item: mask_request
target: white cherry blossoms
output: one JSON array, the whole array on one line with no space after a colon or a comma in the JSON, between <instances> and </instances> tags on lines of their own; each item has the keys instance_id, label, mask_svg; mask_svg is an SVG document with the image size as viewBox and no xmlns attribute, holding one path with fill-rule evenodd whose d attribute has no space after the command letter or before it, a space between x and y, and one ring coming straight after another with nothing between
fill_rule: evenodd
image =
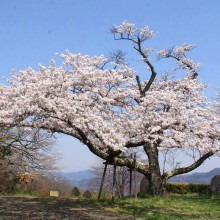
<instances>
[{"instance_id":1,"label":"white cherry blossoms","mask_svg":"<svg viewBox=\"0 0 220 220\"><path fill-rule=\"evenodd\" d=\"M119 35L124 36L122 35L126 36L127 34L127 37L136 37L138 36L142 41L145 40L152 38L156 35L155 34L148 26L146 26L142 28L137 28L135 24L129 23L127 21L123 21L121 25L114 25L113 29L113 33L117 34L121 34Z\"/></svg>"},{"instance_id":2,"label":"white cherry blossoms","mask_svg":"<svg viewBox=\"0 0 220 220\"><path fill-rule=\"evenodd\" d=\"M0 124L5 125L19 124L24 126L28 126L49 129L53 131L71 135L85 142L89 142L99 148L123 149L125 142L123 127L120 117L116 110L129 104L129 100L126 100L128 96L135 96L132 91L133 83L133 70L125 66L118 67L118 69L104 70L100 68L106 60L103 56L89 58L87 55L73 54L67 51L67 53L59 55L65 60L59 68L52 59L48 68L41 65L38 72L30 68L13 75L10 87L0 86L1 99L0 104Z\"/></svg>"},{"instance_id":3,"label":"white cherry blossoms","mask_svg":"<svg viewBox=\"0 0 220 220\"><path fill-rule=\"evenodd\" d=\"M142 28L138 28L135 24L129 23L127 21L123 21L121 25L114 25L111 31L112 31L116 40L126 39L131 40L136 50L142 50L143 53L145 57L144 58L144 59L148 59L150 53L154 51L153 50L152 48L144 48L146 47L139 48L139 47L141 43L154 37L155 35L155 33L147 26L146 26Z\"/></svg>"},{"instance_id":4,"label":"white cherry blossoms","mask_svg":"<svg viewBox=\"0 0 220 220\"><path fill-rule=\"evenodd\" d=\"M58 67L53 59L48 67L40 65L38 72L30 68L13 75L13 78L9 80L10 86L0 86L0 125L9 126L16 125L27 126L46 129L70 135L78 139L88 146L104 152L124 151L131 147L142 146L146 144L158 147L158 149L169 149L173 148L184 149L194 148L203 153L211 151L216 152L220 147L220 118L218 113L211 103L207 102L204 93L205 87L196 77L199 66L190 59L186 58L186 53L192 50L195 46L186 44L167 50L161 50L158 55L162 58L175 58L178 68L189 70L187 75L176 80L168 77L158 77L155 68L148 58L153 49L143 47L143 42L153 37L154 33L147 26L141 29L125 21L119 26L115 25L112 31L116 40L128 40L133 42L135 50L140 54L152 74L149 80L141 81L139 76L135 76L134 70L123 64L113 65L111 69L105 69L106 58L102 56L89 57L88 55L74 54L68 51L64 54L57 55L64 60Z\"/></svg>"},{"instance_id":5,"label":"white cherry blossoms","mask_svg":"<svg viewBox=\"0 0 220 220\"><path fill-rule=\"evenodd\" d=\"M162 50L158 52L159 57L162 58L171 58L169 57L176 59L177 63L177 68L176 66L175 70L180 69L184 69L188 70L188 75L190 75L194 77L197 76L200 66L200 64L198 63L194 63L193 60L186 57L186 52L188 52L194 49L195 45L185 44L184 44L180 46L177 46L168 50Z\"/></svg>"},{"instance_id":6,"label":"white cherry blossoms","mask_svg":"<svg viewBox=\"0 0 220 220\"><path fill-rule=\"evenodd\" d=\"M128 115L133 116L133 126L129 127L131 142L142 142L151 143L152 146L157 145L161 150L174 148L185 149L195 148L202 154L211 151L215 152L219 150L220 144L220 137L219 118L216 113L211 104L207 102L203 92L206 87L199 81L186 76L184 78L176 80L170 79L162 80L156 80L152 86L150 91L147 92L145 97L142 98L140 104L130 109Z\"/></svg>"}]
</instances>

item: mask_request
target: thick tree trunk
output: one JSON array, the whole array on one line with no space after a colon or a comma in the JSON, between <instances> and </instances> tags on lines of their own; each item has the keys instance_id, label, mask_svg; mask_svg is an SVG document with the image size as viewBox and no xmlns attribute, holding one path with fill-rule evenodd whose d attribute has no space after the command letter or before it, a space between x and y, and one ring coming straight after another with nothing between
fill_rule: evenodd
<instances>
[{"instance_id":1,"label":"thick tree trunk","mask_svg":"<svg viewBox=\"0 0 220 220\"><path fill-rule=\"evenodd\" d=\"M166 183L165 181L160 174L161 173L156 172L153 172L149 175L148 179L149 183L149 193L152 195L158 196L162 196L166 194Z\"/></svg>"},{"instance_id":2,"label":"thick tree trunk","mask_svg":"<svg viewBox=\"0 0 220 220\"><path fill-rule=\"evenodd\" d=\"M150 194L155 195L159 195L161 196L165 194L166 192L166 183L165 178L161 175L160 170L159 162L158 151L156 146L145 145L144 148L146 153L148 157L149 165L149 174L145 176L148 179L149 183L149 190Z\"/></svg>"}]
</instances>

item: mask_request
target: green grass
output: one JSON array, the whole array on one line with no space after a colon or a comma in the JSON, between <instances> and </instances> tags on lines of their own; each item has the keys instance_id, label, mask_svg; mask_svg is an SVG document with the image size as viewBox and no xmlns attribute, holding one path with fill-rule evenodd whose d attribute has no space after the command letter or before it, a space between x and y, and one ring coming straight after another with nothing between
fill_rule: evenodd
<instances>
[{"instance_id":1,"label":"green grass","mask_svg":"<svg viewBox=\"0 0 220 220\"><path fill-rule=\"evenodd\" d=\"M112 210L120 213L132 215L141 219L152 220L166 220L181 219L192 220L203 219L205 220L220 219L220 196L211 197L207 196L201 196L193 194L189 195L175 195L173 194L166 198L156 197L137 198L139 199L129 198L117 200L115 203L107 202L101 202L102 205Z\"/></svg>"}]
</instances>

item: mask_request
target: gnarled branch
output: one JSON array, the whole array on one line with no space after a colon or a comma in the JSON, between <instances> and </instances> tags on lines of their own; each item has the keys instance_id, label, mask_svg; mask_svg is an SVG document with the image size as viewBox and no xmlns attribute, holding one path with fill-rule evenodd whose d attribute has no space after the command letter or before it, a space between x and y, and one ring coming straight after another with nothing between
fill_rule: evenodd
<instances>
[{"instance_id":1,"label":"gnarled branch","mask_svg":"<svg viewBox=\"0 0 220 220\"><path fill-rule=\"evenodd\" d=\"M163 176L167 179L168 179L174 176L181 174L187 173L195 169L201 165L205 160L215 154L213 153L215 152L209 152L205 154L192 164L189 166L181 168L175 169L171 171L166 172Z\"/></svg>"}]
</instances>

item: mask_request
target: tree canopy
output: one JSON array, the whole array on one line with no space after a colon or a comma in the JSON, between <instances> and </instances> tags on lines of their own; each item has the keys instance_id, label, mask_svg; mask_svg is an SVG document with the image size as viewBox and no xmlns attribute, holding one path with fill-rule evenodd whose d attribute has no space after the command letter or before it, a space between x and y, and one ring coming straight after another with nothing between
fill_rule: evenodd
<instances>
[{"instance_id":1,"label":"tree canopy","mask_svg":"<svg viewBox=\"0 0 220 220\"><path fill-rule=\"evenodd\" d=\"M64 54L57 54L64 61L58 67L53 59L48 67L40 65L38 72L31 68L13 74L13 78L8 80L9 86L0 85L1 98L0 103L0 125L5 126L18 126L40 128L73 136L86 145L96 155L110 162L122 166L134 167L148 178L151 185L153 194L161 194L164 180L178 174L188 172L194 169L219 150L220 129L219 124L219 116L213 103L208 102L204 93L206 87L197 77L200 65L187 58L187 53L194 49L193 45L185 44L168 49L156 51L144 45L146 41L154 37L154 32L147 26L138 29L135 24L131 24L125 21L120 25L115 25L111 30L115 40L123 40L130 41L134 49L139 55L146 68L146 74L150 75L149 80L142 80L135 70L128 66L123 56L119 54L110 59L103 56L88 57L88 55L74 54L68 51ZM194 150L194 162L187 167L177 167L172 170L161 173L158 156L158 152L171 149ZM172 77L168 74L158 75L155 64L150 58L153 53L157 54L158 60L164 59L168 62L172 59L177 62L174 70L176 76ZM147 164L138 160L135 165L132 158L124 157L122 151L142 146L148 158ZM177 72L186 72L183 76ZM155 181L160 182L155 186Z\"/></svg>"}]
</instances>

